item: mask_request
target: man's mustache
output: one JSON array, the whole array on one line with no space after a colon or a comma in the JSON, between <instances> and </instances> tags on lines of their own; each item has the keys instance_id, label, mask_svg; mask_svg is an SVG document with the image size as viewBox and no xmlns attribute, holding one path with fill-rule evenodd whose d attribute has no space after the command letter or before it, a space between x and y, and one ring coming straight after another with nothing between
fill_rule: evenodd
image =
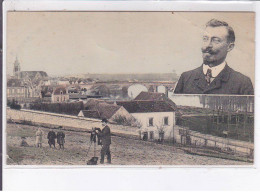
<instances>
[{"instance_id":1,"label":"man's mustache","mask_svg":"<svg viewBox=\"0 0 260 194\"><path fill-rule=\"evenodd\" d=\"M217 52L212 50L211 48L202 49L204 48L201 49L203 53L216 54Z\"/></svg>"}]
</instances>

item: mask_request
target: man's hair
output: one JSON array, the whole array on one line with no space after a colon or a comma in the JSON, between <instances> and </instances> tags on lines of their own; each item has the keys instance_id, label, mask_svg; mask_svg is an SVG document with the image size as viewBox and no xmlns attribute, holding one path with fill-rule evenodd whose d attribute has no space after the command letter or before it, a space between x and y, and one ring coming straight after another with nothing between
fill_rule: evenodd
<instances>
[{"instance_id":1,"label":"man's hair","mask_svg":"<svg viewBox=\"0 0 260 194\"><path fill-rule=\"evenodd\" d=\"M207 21L206 27L219 27L223 26L226 27L227 31L228 29L228 36L227 38L228 42L233 43L235 42L235 34L233 28L226 23L226 22L215 19L211 19L208 23Z\"/></svg>"}]
</instances>

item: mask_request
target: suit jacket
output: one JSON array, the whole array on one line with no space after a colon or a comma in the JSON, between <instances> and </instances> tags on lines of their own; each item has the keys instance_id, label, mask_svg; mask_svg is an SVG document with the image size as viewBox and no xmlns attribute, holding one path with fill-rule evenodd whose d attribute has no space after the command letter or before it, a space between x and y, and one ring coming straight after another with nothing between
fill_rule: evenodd
<instances>
[{"instance_id":1,"label":"suit jacket","mask_svg":"<svg viewBox=\"0 0 260 194\"><path fill-rule=\"evenodd\" d=\"M102 130L102 131L98 133L98 135L101 139L102 146L103 145L110 145L111 143L111 135L109 126L106 125Z\"/></svg>"},{"instance_id":2,"label":"suit jacket","mask_svg":"<svg viewBox=\"0 0 260 194\"><path fill-rule=\"evenodd\" d=\"M241 95L253 95L254 91L252 83L250 79L246 76L240 73L235 71L227 65L225 67L213 81L208 85L208 84L203 73L203 65L193 70L182 73L180 78L174 91L174 93L185 94L218 94Z\"/></svg>"}]
</instances>

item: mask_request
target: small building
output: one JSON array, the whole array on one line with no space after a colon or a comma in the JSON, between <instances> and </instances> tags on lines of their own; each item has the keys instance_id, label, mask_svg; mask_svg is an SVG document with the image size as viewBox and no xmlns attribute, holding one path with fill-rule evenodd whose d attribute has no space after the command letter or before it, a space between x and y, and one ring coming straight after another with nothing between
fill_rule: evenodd
<instances>
[{"instance_id":1,"label":"small building","mask_svg":"<svg viewBox=\"0 0 260 194\"><path fill-rule=\"evenodd\" d=\"M84 117L100 119L106 118L109 122L112 122L120 124L125 124L124 121L133 121L135 120L133 116L122 106L121 106L114 104L105 102L101 100L91 99L89 99L85 105L85 109L87 110L81 110L77 116Z\"/></svg>"},{"instance_id":2,"label":"small building","mask_svg":"<svg viewBox=\"0 0 260 194\"><path fill-rule=\"evenodd\" d=\"M64 87L59 87L55 88L52 94L52 101L53 103L66 102L69 100L69 95L67 89Z\"/></svg>"},{"instance_id":3,"label":"small building","mask_svg":"<svg viewBox=\"0 0 260 194\"><path fill-rule=\"evenodd\" d=\"M173 130L175 123L175 114L176 108L174 108L164 101L141 100L136 100L132 101L117 101L117 105L123 106L140 124L141 126L141 134L143 139L147 140L172 138L173 136Z\"/></svg>"}]
</instances>

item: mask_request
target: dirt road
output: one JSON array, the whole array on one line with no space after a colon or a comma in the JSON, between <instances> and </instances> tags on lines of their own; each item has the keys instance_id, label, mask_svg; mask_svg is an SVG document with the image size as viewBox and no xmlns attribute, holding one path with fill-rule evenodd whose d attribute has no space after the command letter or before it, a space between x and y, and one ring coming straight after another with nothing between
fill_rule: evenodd
<instances>
[{"instance_id":1,"label":"dirt road","mask_svg":"<svg viewBox=\"0 0 260 194\"><path fill-rule=\"evenodd\" d=\"M12 165L86 165L86 163L94 154L94 147L92 146L87 156L86 157L87 151L90 145L90 133L65 131L66 136L65 139L65 150L50 148L47 142L47 133L51 130L47 128L40 128L44 131L43 144L43 148L35 148L35 134L38 127L23 125L11 124L7 124L7 164ZM164 145L125 138L114 136L112 138L111 152L112 156L112 166L115 165L253 165L250 163L242 162L209 157L185 154L182 150L171 147L173 146ZM21 137L26 137L26 141L30 147L20 147ZM96 155L99 157L101 147L97 146Z\"/></svg>"}]
</instances>

